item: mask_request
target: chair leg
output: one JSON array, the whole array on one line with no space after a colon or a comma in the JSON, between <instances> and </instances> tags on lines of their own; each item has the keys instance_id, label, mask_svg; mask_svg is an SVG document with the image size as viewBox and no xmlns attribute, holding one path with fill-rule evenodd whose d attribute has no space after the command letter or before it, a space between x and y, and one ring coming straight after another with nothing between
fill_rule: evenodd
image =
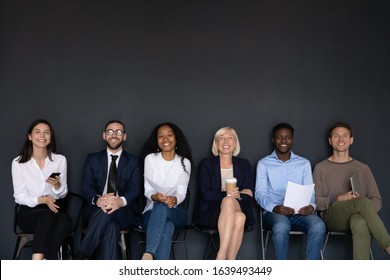
<instances>
[{"instance_id":1,"label":"chair leg","mask_svg":"<svg viewBox=\"0 0 390 280\"><path fill-rule=\"evenodd\" d=\"M330 234L329 232L328 232L325 237L324 246L323 244L323 249L321 251L321 259L324 260L325 252L325 251L327 244Z\"/></svg>"},{"instance_id":2,"label":"chair leg","mask_svg":"<svg viewBox=\"0 0 390 280\"><path fill-rule=\"evenodd\" d=\"M121 233L120 238L120 245L119 243L121 250L122 258L123 260L127 260L127 247L125 238L126 238L124 233Z\"/></svg>"},{"instance_id":3,"label":"chair leg","mask_svg":"<svg viewBox=\"0 0 390 280\"><path fill-rule=\"evenodd\" d=\"M57 259L59 260L63 260L63 247L65 246L61 245L58 250L57 255Z\"/></svg>"},{"instance_id":4,"label":"chair leg","mask_svg":"<svg viewBox=\"0 0 390 280\"><path fill-rule=\"evenodd\" d=\"M142 232L138 232L138 240L139 240L137 244L137 254L139 259L141 259L142 255L142 253L140 247L141 244L146 244L146 238Z\"/></svg>"},{"instance_id":5,"label":"chair leg","mask_svg":"<svg viewBox=\"0 0 390 280\"><path fill-rule=\"evenodd\" d=\"M66 246L62 246L65 248L65 254L63 251L62 258L62 259L69 260L73 260L74 258L74 250L73 241L71 240L66 244L64 245Z\"/></svg>"},{"instance_id":6,"label":"chair leg","mask_svg":"<svg viewBox=\"0 0 390 280\"><path fill-rule=\"evenodd\" d=\"M269 237L270 232L268 231L267 230L264 244L263 251L263 260L267 259L266 258L267 249L268 245Z\"/></svg>"},{"instance_id":7,"label":"chair leg","mask_svg":"<svg viewBox=\"0 0 390 280\"><path fill-rule=\"evenodd\" d=\"M216 234L214 233L210 233L209 236L209 241L207 245L206 249L204 253L203 259L206 259L207 254L208 250L211 250L208 255L207 259L215 259L216 252L218 252L218 247L216 241Z\"/></svg>"},{"instance_id":8,"label":"chair leg","mask_svg":"<svg viewBox=\"0 0 390 280\"><path fill-rule=\"evenodd\" d=\"M206 259L207 253L209 249L209 248L213 242L213 234L209 234L209 241L207 243L206 249L204 250L203 257L204 261Z\"/></svg>"},{"instance_id":9,"label":"chair leg","mask_svg":"<svg viewBox=\"0 0 390 280\"><path fill-rule=\"evenodd\" d=\"M33 239L32 237L28 237L22 236L24 237L18 236L17 238L17 242L16 242L14 254L13 258L14 260L18 258L21 251L29 241L32 241Z\"/></svg>"},{"instance_id":10,"label":"chair leg","mask_svg":"<svg viewBox=\"0 0 390 280\"><path fill-rule=\"evenodd\" d=\"M13 260L16 260L17 256L18 257L20 249L19 250L20 245L21 237L18 236L17 239L15 246L13 257Z\"/></svg>"},{"instance_id":11,"label":"chair leg","mask_svg":"<svg viewBox=\"0 0 390 280\"><path fill-rule=\"evenodd\" d=\"M173 260L176 260L175 251L176 240L179 238L180 233L178 232L179 233L174 233L173 240L172 238L171 245L171 251Z\"/></svg>"},{"instance_id":12,"label":"chair leg","mask_svg":"<svg viewBox=\"0 0 390 280\"><path fill-rule=\"evenodd\" d=\"M176 232L171 242L171 247L172 257L175 261L176 260L175 249L177 243L179 243L183 245L184 247L185 257L187 261L188 259L188 252L186 240L186 236L187 232L185 230L182 234L183 235L182 239L179 240L180 234L181 236L181 232Z\"/></svg>"},{"instance_id":13,"label":"chair leg","mask_svg":"<svg viewBox=\"0 0 390 280\"><path fill-rule=\"evenodd\" d=\"M185 255L187 261L189 259L187 245L186 237L187 233L185 230L183 239L184 241L184 243Z\"/></svg>"}]
</instances>

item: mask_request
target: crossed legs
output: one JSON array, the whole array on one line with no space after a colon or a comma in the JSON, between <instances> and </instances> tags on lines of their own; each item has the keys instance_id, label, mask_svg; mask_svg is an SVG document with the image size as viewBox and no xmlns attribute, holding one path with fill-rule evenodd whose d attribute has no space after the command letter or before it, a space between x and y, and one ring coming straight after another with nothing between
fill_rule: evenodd
<instances>
[{"instance_id":1,"label":"crossed legs","mask_svg":"<svg viewBox=\"0 0 390 280\"><path fill-rule=\"evenodd\" d=\"M220 240L220 247L216 259L219 260L232 260L236 259L237 254L242 242L244 231L245 222L246 218L244 213L242 212L239 204L237 200L233 198L229 197L225 197L221 203L221 210L218 221L218 228Z\"/></svg>"},{"instance_id":2,"label":"crossed legs","mask_svg":"<svg viewBox=\"0 0 390 280\"><path fill-rule=\"evenodd\" d=\"M332 205L328 210L324 217L324 220L329 230L342 231L347 231L351 230L353 238L353 249L354 259L369 259L370 239L371 239L370 235L371 233L376 240L380 248L390 254L390 236L383 223L373 207L370 200L362 197L363 198L357 198L343 202L339 202Z\"/></svg>"}]
</instances>

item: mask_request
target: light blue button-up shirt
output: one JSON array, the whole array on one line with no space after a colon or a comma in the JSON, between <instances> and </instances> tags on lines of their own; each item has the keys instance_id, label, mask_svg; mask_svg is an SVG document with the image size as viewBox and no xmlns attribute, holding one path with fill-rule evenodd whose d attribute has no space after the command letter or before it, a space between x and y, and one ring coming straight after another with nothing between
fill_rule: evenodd
<instances>
[{"instance_id":1,"label":"light blue button-up shirt","mask_svg":"<svg viewBox=\"0 0 390 280\"><path fill-rule=\"evenodd\" d=\"M273 153L259 160L256 171L256 180L255 199L260 206L267 211L272 212L274 207L278 205L283 205L288 181L303 185L313 184L311 165L307 159L300 156L296 155L291 151L291 155L289 160L285 162L279 160L275 150ZM315 210L315 195L313 190L310 204L311 204Z\"/></svg>"}]
</instances>

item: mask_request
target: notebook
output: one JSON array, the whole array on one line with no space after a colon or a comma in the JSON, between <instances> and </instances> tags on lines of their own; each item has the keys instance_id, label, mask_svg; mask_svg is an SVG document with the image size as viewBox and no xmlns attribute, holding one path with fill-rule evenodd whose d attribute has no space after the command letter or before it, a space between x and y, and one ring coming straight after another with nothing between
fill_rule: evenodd
<instances>
[{"instance_id":1,"label":"notebook","mask_svg":"<svg viewBox=\"0 0 390 280\"><path fill-rule=\"evenodd\" d=\"M361 190L362 190L360 183L359 178L357 173L354 173L350 178L351 185L353 193L358 192L356 193L362 194Z\"/></svg>"}]
</instances>

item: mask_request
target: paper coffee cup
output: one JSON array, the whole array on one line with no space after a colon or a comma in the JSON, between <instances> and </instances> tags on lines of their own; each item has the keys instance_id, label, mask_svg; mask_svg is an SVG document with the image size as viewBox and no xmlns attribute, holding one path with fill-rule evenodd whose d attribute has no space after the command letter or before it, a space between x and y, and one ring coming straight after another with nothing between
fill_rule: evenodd
<instances>
[{"instance_id":1,"label":"paper coffee cup","mask_svg":"<svg viewBox=\"0 0 390 280\"><path fill-rule=\"evenodd\" d=\"M229 178L227 179L226 180L226 190L227 196L230 196L232 192L233 192L236 187L237 183L237 179L235 178Z\"/></svg>"}]
</instances>

